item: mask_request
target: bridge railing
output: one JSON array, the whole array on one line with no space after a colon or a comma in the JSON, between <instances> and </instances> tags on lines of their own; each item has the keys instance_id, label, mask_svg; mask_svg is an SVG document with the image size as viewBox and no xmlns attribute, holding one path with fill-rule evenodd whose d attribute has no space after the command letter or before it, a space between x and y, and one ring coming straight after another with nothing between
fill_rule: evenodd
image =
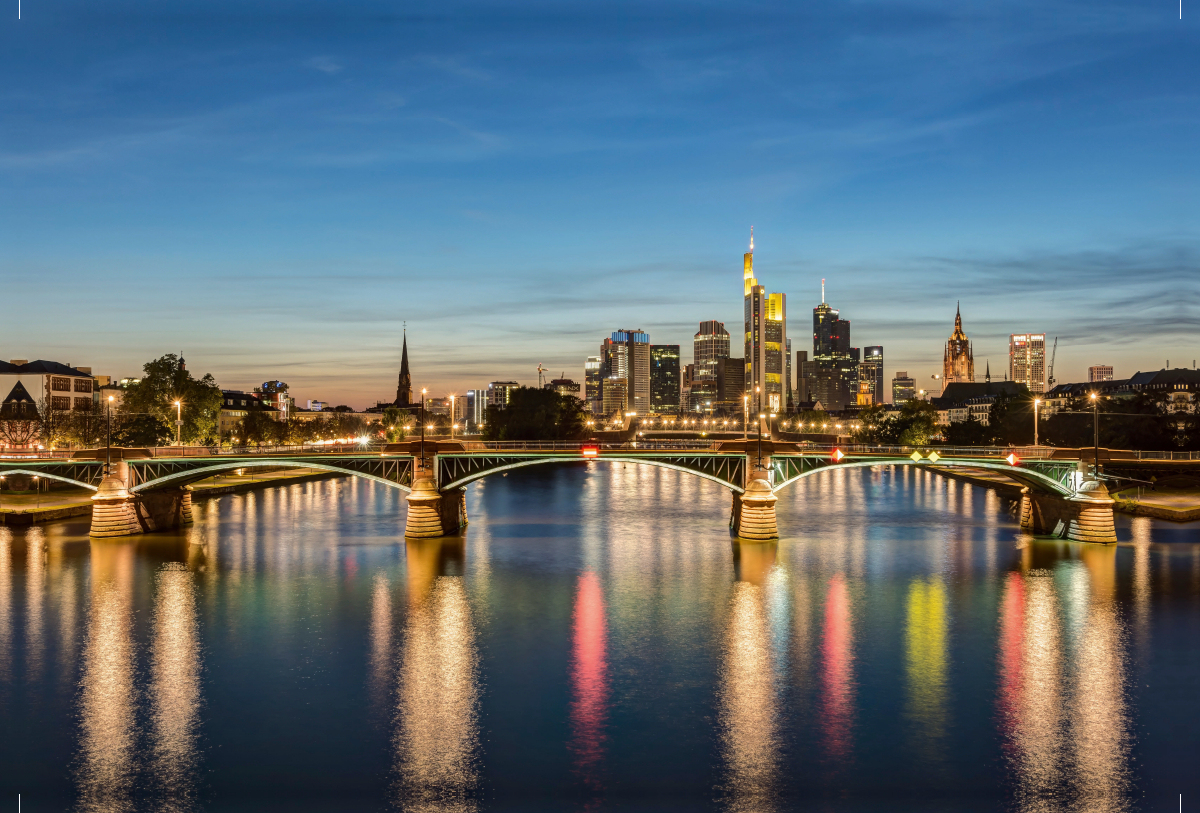
<instances>
[{"instance_id":1,"label":"bridge railing","mask_svg":"<svg viewBox=\"0 0 1200 813\"><path fill-rule=\"evenodd\" d=\"M464 450L470 452L503 451L513 452L522 451L548 451L579 452L585 447L598 448L602 451L644 451L667 450L712 451L718 448L719 442L685 439L643 439L619 443L605 443L570 441L463 441Z\"/></svg>"}]
</instances>

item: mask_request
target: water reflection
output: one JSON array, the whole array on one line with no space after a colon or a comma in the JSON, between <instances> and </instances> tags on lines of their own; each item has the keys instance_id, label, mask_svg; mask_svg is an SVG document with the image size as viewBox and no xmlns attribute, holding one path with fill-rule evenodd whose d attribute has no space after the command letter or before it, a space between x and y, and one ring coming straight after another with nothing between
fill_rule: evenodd
<instances>
[{"instance_id":1,"label":"water reflection","mask_svg":"<svg viewBox=\"0 0 1200 813\"><path fill-rule=\"evenodd\" d=\"M948 611L945 587L939 577L913 579L910 583L907 600L906 633L906 675L907 693L906 714L910 721L918 755L928 767L941 762L944 757L943 746L947 731L947 649Z\"/></svg>"},{"instance_id":2,"label":"water reflection","mask_svg":"<svg viewBox=\"0 0 1200 813\"><path fill-rule=\"evenodd\" d=\"M135 773L135 750L137 738L132 599L135 551L133 543L100 542L91 544L91 592L87 642L84 649L80 707L81 734L76 778L80 793L78 806L79 810L106 813L132 809L132 786Z\"/></svg>"},{"instance_id":3,"label":"water reflection","mask_svg":"<svg viewBox=\"0 0 1200 813\"><path fill-rule=\"evenodd\" d=\"M998 707L1008 762L1014 775L1013 790L1018 810L1031 812L1069 810L1117 813L1128 810L1130 727L1127 708L1121 622L1116 607L1116 547L1031 541L1027 560L1055 566L1007 575L1000 611ZM1062 557L1057 563L1044 561L1050 556Z\"/></svg>"},{"instance_id":4,"label":"water reflection","mask_svg":"<svg viewBox=\"0 0 1200 813\"><path fill-rule=\"evenodd\" d=\"M198 763L197 741L201 698L201 669L200 644L193 574L182 563L167 563L157 574L153 619L152 676L149 693L153 772L159 797L157 809L164 811L184 811L194 808L196 795L195 774Z\"/></svg>"},{"instance_id":5,"label":"water reflection","mask_svg":"<svg viewBox=\"0 0 1200 813\"><path fill-rule=\"evenodd\" d=\"M46 645L44 637L44 609L46 585L46 541L44 527L35 526L26 531L25 616L25 659L26 681L38 691L42 682Z\"/></svg>"},{"instance_id":6,"label":"water reflection","mask_svg":"<svg viewBox=\"0 0 1200 813\"><path fill-rule=\"evenodd\" d=\"M369 690L373 705L378 709L383 707L392 681L393 661L392 645L393 617L391 594L391 589L386 575L379 573L374 577L372 591L370 614L370 643Z\"/></svg>"},{"instance_id":7,"label":"water reflection","mask_svg":"<svg viewBox=\"0 0 1200 813\"><path fill-rule=\"evenodd\" d=\"M571 700L570 717L572 735L571 750L574 755L574 769L591 792L600 791L609 695L607 652L607 628L606 609L602 586L596 572L588 571L579 576L572 630Z\"/></svg>"},{"instance_id":8,"label":"water reflection","mask_svg":"<svg viewBox=\"0 0 1200 813\"><path fill-rule=\"evenodd\" d=\"M475 629L462 575L462 541L423 540L407 542L408 612L400 661L400 682L395 740L396 806L405 810L453 813L477 810L474 794L478 784L479 734L479 671Z\"/></svg>"},{"instance_id":9,"label":"water reflection","mask_svg":"<svg viewBox=\"0 0 1200 813\"><path fill-rule=\"evenodd\" d=\"M731 811L773 811L779 769L780 709L773 675L771 643L766 607L766 592L761 582L739 580L734 583L724 637L718 703L720 709L721 749L726 771L727 805ZM746 545L750 563L758 565L763 563L762 545ZM753 575L762 576L761 570L753 570Z\"/></svg>"},{"instance_id":10,"label":"water reflection","mask_svg":"<svg viewBox=\"0 0 1200 813\"><path fill-rule=\"evenodd\" d=\"M7 700L8 688L12 678L12 655L13 651L12 628L12 569L12 533L8 528L0 526L0 702Z\"/></svg>"},{"instance_id":11,"label":"water reflection","mask_svg":"<svg viewBox=\"0 0 1200 813\"><path fill-rule=\"evenodd\" d=\"M825 750L830 763L844 763L850 758L853 741L854 705L855 692L852 614L851 597L844 576L838 573L828 581L824 612L824 638L822 644L822 723Z\"/></svg>"}]
</instances>

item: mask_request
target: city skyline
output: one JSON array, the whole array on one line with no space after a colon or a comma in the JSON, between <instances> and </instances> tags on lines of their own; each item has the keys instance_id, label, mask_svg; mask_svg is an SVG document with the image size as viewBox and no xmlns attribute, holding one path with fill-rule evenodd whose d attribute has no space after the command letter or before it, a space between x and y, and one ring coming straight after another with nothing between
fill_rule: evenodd
<instances>
[{"instance_id":1,"label":"city skyline","mask_svg":"<svg viewBox=\"0 0 1200 813\"><path fill-rule=\"evenodd\" d=\"M642 325L657 343L686 345L701 319L742 324L728 281L754 224L759 277L789 297L793 320L816 305L820 278L829 279L829 298L854 319L856 344L886 346L889 375L901 368L923 383L939 371L948 315L963 300L979 365L1005 370L1008 335L1030 331L1059 337L1056 378L1084 381L1088 366L1111 363L1120 373L1191 363L1200 330L1195 146L1200 116L1192 74L1195 22L1156 9L1090 4L1083 28L1073 3L944 10L903 2L876 16L841 7L664 9L651 20L604 5L546 16L535 7L415 6L411 17L382 17L368 3L311 8L280 26L274 12L218 2L122 12L67 0L0 25L0 64L13 79L0 112L0 212L6 224L0 261L6 304L56 295L40 307L4 308L0 342L5 358L58 358L114 376L134 375L148 358L185 348L191 363L233 389L281 378L300 396L367 404L391 398L406 319L416 375L431 392L464 391L492 379L534 380L537 363L580 379L579 359L616 324ZM42 312L49 306L81 316L41 330Z\"/></svg>"}]
</instances>

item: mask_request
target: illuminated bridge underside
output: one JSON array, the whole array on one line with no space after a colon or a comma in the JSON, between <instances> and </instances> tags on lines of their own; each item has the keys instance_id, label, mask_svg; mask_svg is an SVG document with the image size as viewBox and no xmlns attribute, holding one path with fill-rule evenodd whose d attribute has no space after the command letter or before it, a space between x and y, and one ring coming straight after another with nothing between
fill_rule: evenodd
<instances>
[{"instance_id":1,"label":"illuminated bridge underside","mask_svg":"<svg viewBox=\"0 0 1200 813\"><path fill-rule=\"evenodd\" d=\"M721 484L739 493L744 491L746 456L741 454L703 453L628 453L618 456L607 454L594 458L583 458L578 453L558 454L537 453L484 455L478 454L438 454L438 488L449 490L496 473L528 466L550 463L576 463L594 460L599 462L648 465L689 473Z\"/></svg>"},{"instance_id":2,"label":"illuminated bridge underside","mask_svg":"<svg viewBox=\"0 0 1200 813\"><path fill-rule=\"evenodd\" d=\"M103 465L98 463L55 463L43 464L23 462L19 464L0 464L0 475L27 475L50 479L96 491L103 477Z\"/></svg>"},{"instance_id":3,"label":"illuminated bridge underside","mask_svg":"<svg viewBox=\"0 0 1200 813\"><path fill-rule=\"evenodd\" d=\"M377 455L367 456L337 457L323 456L319 458L297 457L257 459L237 458L194 458L171 460L130 461L131 493L142 493L168 486L180 486L239 469L293 467L351 475L374 481L407 492L411 492L413 463L410 457L393 457L381 458Z\"/></svg>"},{"instance_id":4,"label":"illuminated bridge underside","mask_svg":"<svg viewBox=\"0 0 1200 813\"><path fill-rule=\"evenodd\" d=\"M925 460L915 461L907 457L847 457L837 464L824 455L777 455L772 458L772 489L777 492L798 480L824 470L851 467L867 467L888 465L921 467L986 469L1002 474L1017 483L1037 491L1048 492L1063 497L1073 496L1072 477L1077 469L1076 463L1068 461L1032 461L1016 466L990 459L956 458L941 458L935 463Z\"/></svg>"}]
</instances>

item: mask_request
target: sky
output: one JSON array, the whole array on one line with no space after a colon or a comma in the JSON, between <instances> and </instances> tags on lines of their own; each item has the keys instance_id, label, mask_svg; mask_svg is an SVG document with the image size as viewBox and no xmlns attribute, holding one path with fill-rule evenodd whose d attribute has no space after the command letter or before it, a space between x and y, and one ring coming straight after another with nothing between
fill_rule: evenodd
<instances>
[{"instance_id":1,"label":"sky","mask_svg":"<svg viewBox=\"0 0 1200 813\"><path fill-rule=\"evenodd\" d=\"M685 363L700 320L722 319L738 342L742 312L742 255L754 226L757 277L768 290L786 292L792 350L811 348L811 316L825 278L828 302L850 320L852 346L884 345L886 379L903 369L923 381L939 370L958 301L978 366L1004 374L1010 332L1044 332L1058 340L1055 375L1060 382L1086 380L1087 365L1113 364L1117 377L1200 358L1200 10L1170 2L697 2L192 2L32 0L10 0L0 31L0 358L53 359L123 378L164 352L183 352L191 369L236 390L281 378L301 404L310 397L362 407L394 398L403 326L407 324L414 386L439 396L509 379L535 385L538 365L581 381L584 361L614 329L641 328L658 344L681 344Z\"/></svg>"}]
</instances>

